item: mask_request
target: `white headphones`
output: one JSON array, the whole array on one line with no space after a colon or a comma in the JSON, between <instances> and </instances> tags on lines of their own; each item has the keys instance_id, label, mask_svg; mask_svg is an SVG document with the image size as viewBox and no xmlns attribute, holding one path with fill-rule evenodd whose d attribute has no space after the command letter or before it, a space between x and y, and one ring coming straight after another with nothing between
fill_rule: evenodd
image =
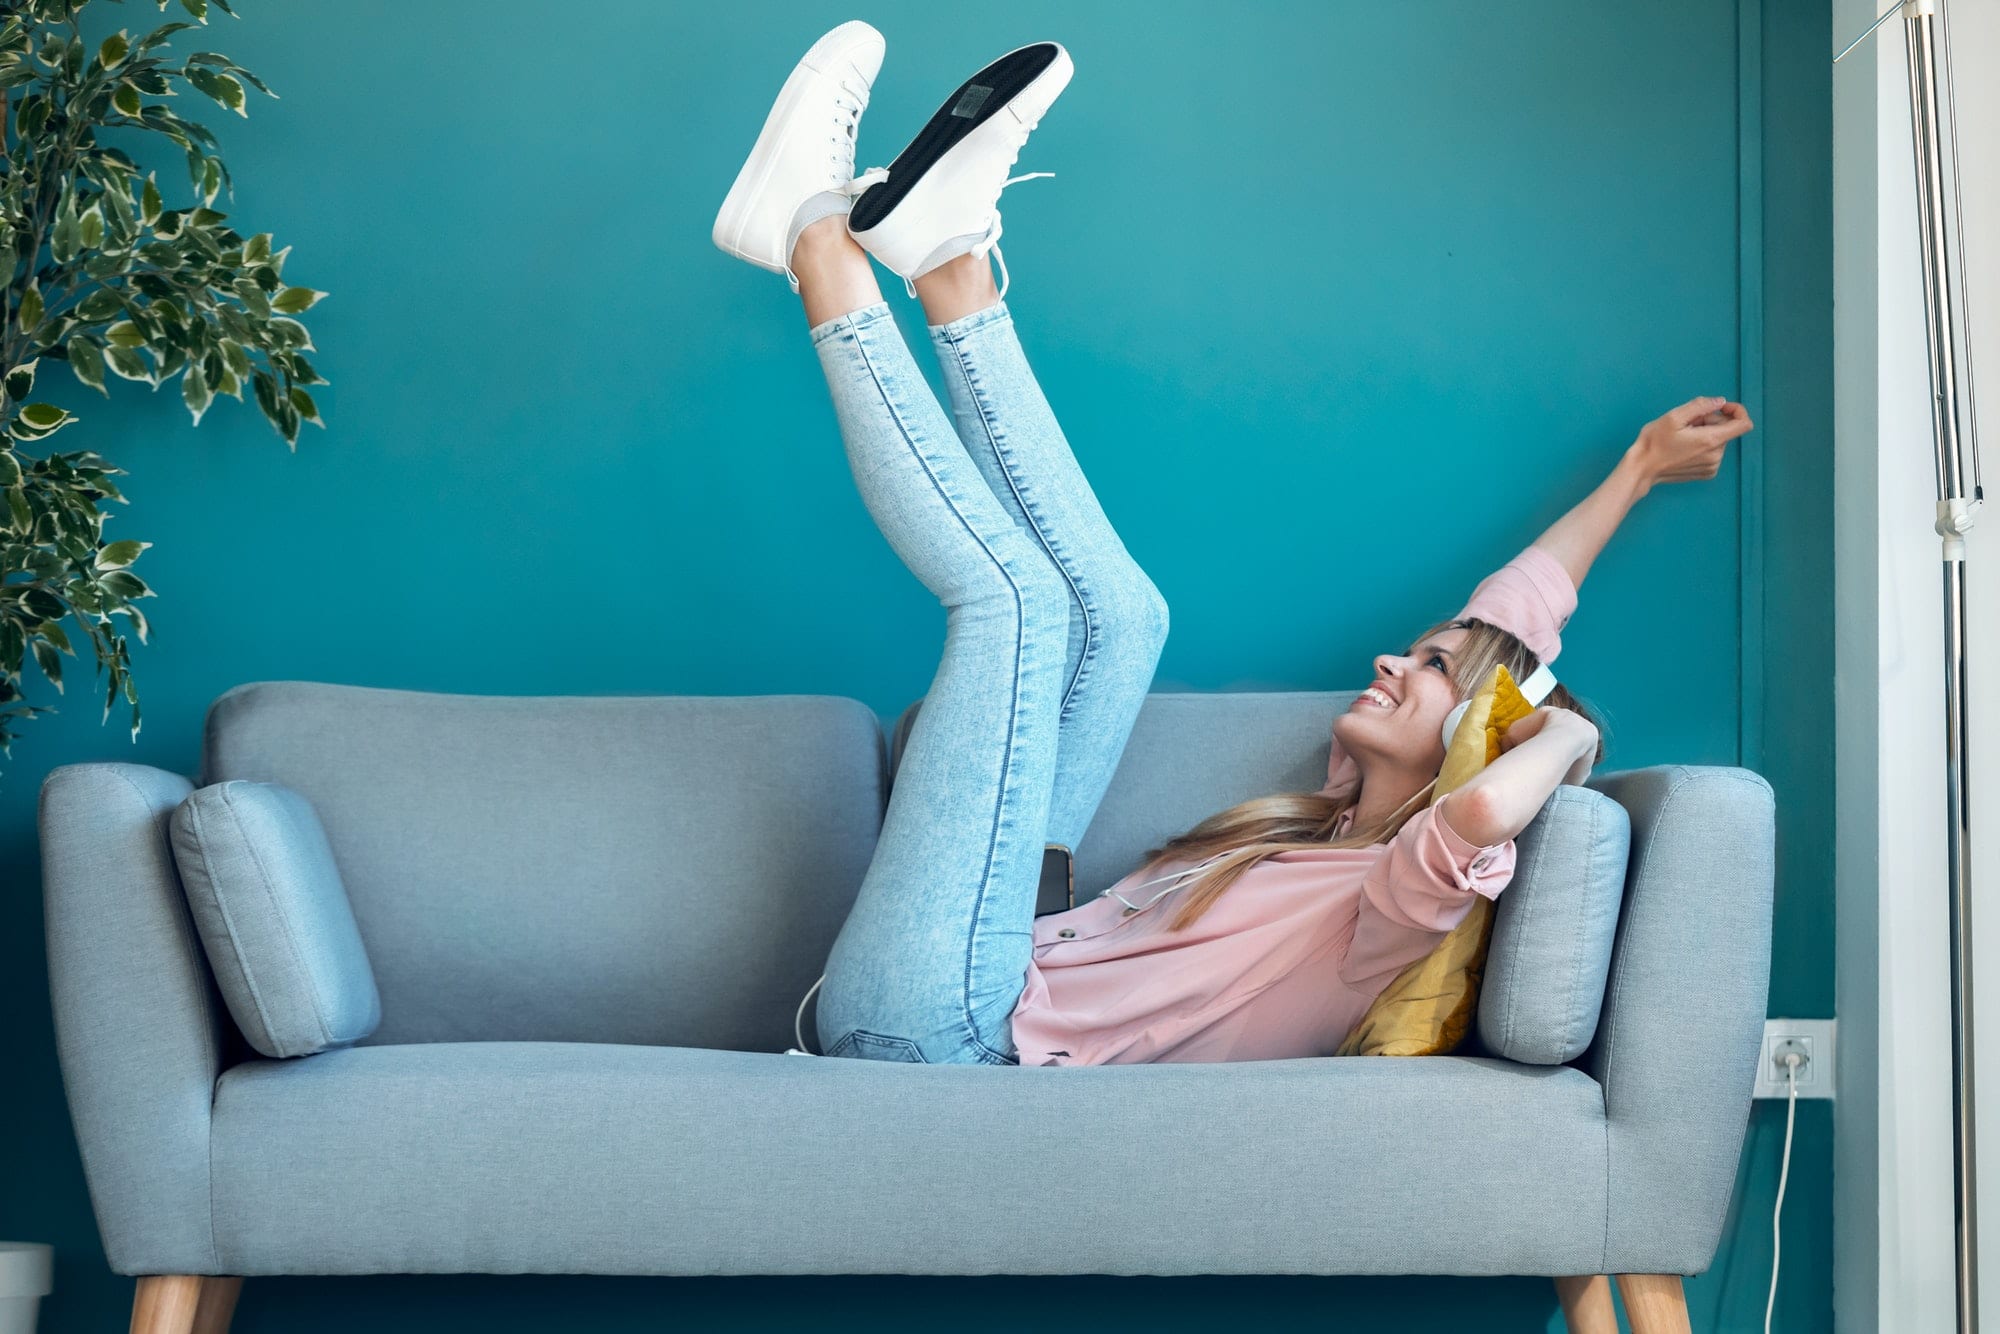
<instances>
[{"instance_id":1,"label":"white headphones","mask_svg":"<svg viewBox=\"0 0 2000 1334\"><path fill-rule=\"evenodd\" d=\"M1531 706L1539 706L1558 683L1547 665L1543 663L1523 681L1519 683L1520 692ZM1443 725L1443 738L1446 749L1450 748L1459 725L1469 708L1472 700L1468 699L1461 702L1451 711Z\"/></svg>"}]
</instances>

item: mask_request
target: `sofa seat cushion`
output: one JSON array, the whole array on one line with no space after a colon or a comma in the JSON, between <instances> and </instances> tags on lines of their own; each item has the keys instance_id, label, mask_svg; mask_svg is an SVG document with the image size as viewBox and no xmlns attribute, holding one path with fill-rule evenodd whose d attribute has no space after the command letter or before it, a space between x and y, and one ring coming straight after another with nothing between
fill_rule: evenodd
<instances>
[{"instance_id":1,"label":"sofa seat cushion","mask_svg":"<svg viewBox=\"0 0 2000 1334\"><path fill-rule=\"evenodd\" d=\"M1601 1087L1582 1070L1459 1056L1049 1068L926 1065L639 1044L495 1042L352 1046L297 1061L248 1061L219 1078L213 1121L213 1213L220 1271L234 1274L419 1272L664 1274L923 1273L1595 1273L1604 1255L1607 1139Z\"/></svg>"},{"instance_id":2,"label":"sofa seat cushion","mask_svg":"<svg viewBox=\"0 0 2000 1334\"><path fill-rule=\"evenodd\" d=\"M358 1041L376 1031L383 1015L377 985L332 849L310 801L279 783L231 780L196 788L171 813L169 824L175 862L207 956L226 1005L252 1048L269 1057L297 1057Z\"/></svg>"}]
</instances>

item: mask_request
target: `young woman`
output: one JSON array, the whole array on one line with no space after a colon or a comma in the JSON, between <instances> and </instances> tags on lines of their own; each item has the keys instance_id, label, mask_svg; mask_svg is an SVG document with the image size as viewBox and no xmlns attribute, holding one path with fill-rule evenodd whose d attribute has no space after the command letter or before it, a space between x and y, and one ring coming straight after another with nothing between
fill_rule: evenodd
<instances>
[{"instance_id":1,"label":"young woman","mask_svg":"<svg viewBox=\"0 0 2000 1334\"><path fill-rule=\"evenodd\" d=\"M1044 843L1079 845L1147 695L1168 628L1168 605L1105 517L1028 365L1008 308L998 199L1023 143L1072 75L1062 46L1043 42L1012 50L962 83L889 167L854 174L856 131L886 47L880 32L856 20L827 32L793 69L719 212L712 237L722 250L784 276L801 299L860 497L891 547L948 611L943 655L901 756L875 855L827 961L816 1016L824 1054L911 1062L1045 1065L1262 1059L1332 1053L1383 987L1464 918L1474 894L1497 895L1513 875L1513 841L1561 782L1581 782L1601 752L1596 726L1565 689L1508 731L1506 754L1435 807L1426 802L1444 758L1443 719L1501 661L1519 680L1555 656L1585 571L1630 507L1657 482L1715 476L1727 441L1752 427L1740 404L1697 398L1647 425L1603 485L1476 590L1464 612L1375 663L1376 681L1334 722L1326 787L1240 803L1168 842L1104 895L1070 911L1034 918ZM920 300L947 387L948 411L931 395L874 282L872 254Z\"/></svg>"}]
</instances>

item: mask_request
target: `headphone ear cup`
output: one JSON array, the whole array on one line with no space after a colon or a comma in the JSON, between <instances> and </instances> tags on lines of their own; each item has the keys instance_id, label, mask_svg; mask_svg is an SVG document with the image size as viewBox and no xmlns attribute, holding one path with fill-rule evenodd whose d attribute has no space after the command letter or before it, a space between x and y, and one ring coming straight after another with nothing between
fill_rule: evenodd
<instances>
[{"instance_id":1,"label":"headphone ear cup","mask_svg":"<svg viewBox=\"0 0 2000 1334\"><path fill-rule=\"evenodd\" d=\"M1448 752L1461 721L1469 709L1472 701L1468 698L1455 706L1444 722L1442 731L1444 744Z\"/></svg>"}]
</instances>

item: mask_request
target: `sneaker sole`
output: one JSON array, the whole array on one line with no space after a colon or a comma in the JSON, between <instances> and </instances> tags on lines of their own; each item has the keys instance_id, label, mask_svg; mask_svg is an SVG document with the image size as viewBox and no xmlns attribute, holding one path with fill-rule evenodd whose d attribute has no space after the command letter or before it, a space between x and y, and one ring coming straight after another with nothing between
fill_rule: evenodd
<instances>
[{"instance_id":1,"label":"sneaker sole","mask_svg":"<svg viewBox=\"0 0 2000 1334\"><path fill-rule=\"evenodd\" d=\"M880 224L920 182L925 174L969 133L1005 109L1012 101L1059 62L1067 69L1070 61L1058 43L1047 42L1028 45L1001 56L960 85L890 165L888 179L869 188L856 199L849 216L849 231L864 232Z\"/></svg>"},{"instance_id":2,"label":"sneaker sole","mask_svg":"<svg viewBox=\"0 0 2000 1334\"><path fill-rule=\"evenodd\" d=\"M726 195L712 229L712 241L726 253L766 268L772 267L763 257L746 253L741 243L751 220L763 202L763 196L778 158L777 147L789 120L809 81L847 61L858 77L863 72L851 64L848 50L878 36L870 25L854 19L828 32L810 49L789 74L765 120L755 144Z\"/></svg>"}]
</instances>

